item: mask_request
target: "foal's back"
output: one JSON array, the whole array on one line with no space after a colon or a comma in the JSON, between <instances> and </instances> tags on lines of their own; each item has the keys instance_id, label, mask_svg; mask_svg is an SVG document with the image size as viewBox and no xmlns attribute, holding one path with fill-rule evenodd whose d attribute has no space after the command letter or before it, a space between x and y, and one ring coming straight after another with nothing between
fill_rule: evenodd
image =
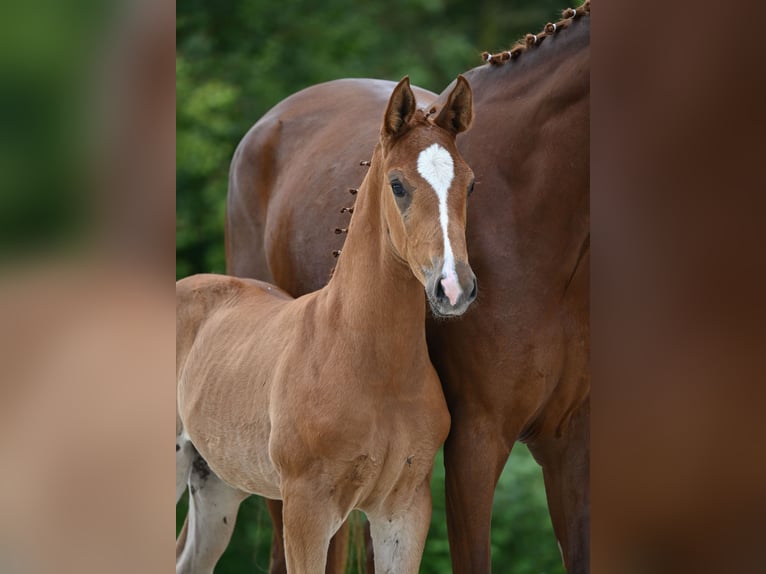
<instances>
[{"instance_id":1,"label":"foal's back","mask_svg":"<svg viewBox=\"0 0 766 574\"><path fill-rule=\"evenodd\" d=\"M256 305L262 304L267 307L279 308L279 301L291 301L292 297L277 287L261 281L250 279L243 279L226 276L207 274L200 274L178 280L176 287L177 350L176 357L178 378L185 363L189 352L194 344L202 327L218 321L231 309L242 302L243 296L247 294L247 300Z\"/></svg>"}]
</instances>

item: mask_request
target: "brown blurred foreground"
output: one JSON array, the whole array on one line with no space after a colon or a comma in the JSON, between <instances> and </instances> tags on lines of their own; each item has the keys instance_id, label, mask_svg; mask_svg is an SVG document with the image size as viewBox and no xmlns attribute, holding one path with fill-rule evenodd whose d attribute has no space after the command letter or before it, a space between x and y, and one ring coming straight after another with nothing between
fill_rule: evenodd
<instances>
[{"instance_id":1,"label":"brown blurred foreground","mask_svg":"<svg viewBox=\"0 0 766 574\"><path fill-rule=\"evenodd\" d=\"M592 563L594 572L758 572L766 511L766 434L763 423L766 388L764 214L763 86L742 85L761 64L757 60L734 66L734 51L715 41L723 32L741 29L741 13L729 14L711 4L692 14L663 5L662 19L650 16L631 3L601 2L601 15L593 21L593 159L592 170L593 294ZM81 133L36 134L31 140L32 160L21 176L46 175L49 189L24 188L24 199L39 190L46 202L53 199L52 181L85 196L85 214L71 235L52 237L44 247L4 246L0 286L0 565L2 573L170 572L174 545L172 419L174 395L173 193L174 143L173 4L146 2L107 4L94 16L83 3L66 17L82 13L81 26L46 44L34 13L16 35L30 44L16 46L0 62L5 88L47 72L41 53L72 57L69 70L80 70L77 86L59 73L61 93L73 94L71 116L81 119ZM66 180L53 170L59 159L36 148L60 141L62 156L76 163L78 178ZM736 57L759 53L758 31L737 36ZM2 109L9 118L33 117L40 109ZM25 10L63 10L50 0ZM652 38L678 39L679 30L689 35L676 44L647 41ZM69 144L89 153L69 159ZM0 151L18 148L15 136ZM82 30L92 31L84 45Z\"/></svg>"},{"instance_id":2,"label":"brown blurred foreground","mask_svg":"<svg viewBox=\"0 0 766 574\"><path fill-rule=\"evenodd\" d=\"M4 92L17 106L2 111L16 123L3 122L2 164L9 167L1 198L6 233L13 222L21 233L2 236L0 279L0 559L2 573L170 572L174 545L172 426L174 391L174 79L174 6L171 2L61 3L47 1L16 7L17 22L4 21L5 41L12 49L0 61ZM73 206L78 202L78 213L63 209L50 213L51 226L40 218L51 205ZM15 153L26 144L30 154Z\"/></svg>"}]
</instances>

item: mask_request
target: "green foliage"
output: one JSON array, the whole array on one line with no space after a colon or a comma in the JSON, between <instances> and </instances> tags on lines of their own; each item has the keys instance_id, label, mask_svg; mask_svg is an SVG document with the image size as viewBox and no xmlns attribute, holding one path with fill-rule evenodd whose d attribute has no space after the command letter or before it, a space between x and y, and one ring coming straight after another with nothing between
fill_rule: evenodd
<instances>
[{"instance_id":1,"label":"green foliage","mask_svg":"<svg viewBox=\"0 0 766 574\"><path fill-rule=\"evenodd\" d=\"M193 68L183 56L179 54L176 64L177 116L176 140L177 152L176 236L177 252L177 279L199 271L225 272L225 264L223 248L224 220L228 165L240 135L233 119L232 111L240 92L235 86L218 79L197 77Z\"/></svg>"},{"instance_id":2,"label":"green foliage","mask_svg":"<svg viewBox=\"0 0 766 574\"><path fill-rule=\"evenodd\" d=\"M459 73L481 64L479 53L505 49L526 32L537 32L569 5L563 0L518 0L511 5L497 0L391 0L383 2L285 0L274 2L185 0L177 5L177 278L200 272L223 272L225 268L223 229L229 162L239 140L261 115L285 97L309 85L344 77L372 77L396 80L408 74L414 84L439 93ZM516 446L500 479L495 497L492 527L493 570L519 574L564 573L548 515L540 469L522 444ZM269 571L270 523L264 501L254 496L241 506L233 539L216 570L217 574ZM444 472L441 452L435 465L432 487L434 504L433 516L421 572L439 574L451 572L444 505ZM187 510L184 501L176 507L179 530ZM349 572L358 571L352 559Z\"/></svg>"}]
</instances>

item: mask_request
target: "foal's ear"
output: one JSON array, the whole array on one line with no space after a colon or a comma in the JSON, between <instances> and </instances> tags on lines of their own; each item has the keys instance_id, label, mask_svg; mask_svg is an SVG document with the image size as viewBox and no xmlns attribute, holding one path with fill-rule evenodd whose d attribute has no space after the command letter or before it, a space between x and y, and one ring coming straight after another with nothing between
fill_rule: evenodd
<instances>
[{"instance_id":1,"label":"foal's ear","mask_svg":"<svg viewBox=\"0 0 766 574\"><path fill-rule=\"evenodd\" d=\"M435 123L444 129L456 134L463 132L470 126L473 117L472 100L472 91L467 81L462 75L458 75L455 86L449 95L446 104L444 105L435 119Z\"/></svg>"},{"instance_id":2,"label":"foal's ear","mask_svg":"<svg viewBox=\"0 0 766 574\"><path fill-rule=\"evenodd\" d=\"M383 129L383 133L389 136L394 136L400 133L412 118L416 108L416 100L410 86L409 77L405 76L396 86L391 96L384 116Z\"/></svg>"}]
</instances>

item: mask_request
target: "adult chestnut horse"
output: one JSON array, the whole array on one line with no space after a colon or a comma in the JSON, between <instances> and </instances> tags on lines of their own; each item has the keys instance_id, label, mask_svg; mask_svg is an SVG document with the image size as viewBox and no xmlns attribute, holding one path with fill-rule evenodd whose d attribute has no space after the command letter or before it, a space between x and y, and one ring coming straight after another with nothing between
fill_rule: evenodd
<instances>
[{"instance_id":1,"label":"adult chestnut horse","mask_svg":"<svg viewBox=\"0 0 766 574\"><path fill-rule=\"evenodd\" d=\"M571 573L589 570L589 202L589 2L585 3L506 52L484 55L488 64L465 73L474 93L475 117L473 130L460 137L457 145L476 173L476 190L469 202L468 250L483 290L475 309L457 321L428 321L428 346L443 385L453 422L445 447L447 516L454 572L489 572L491 507L496 483L516 439L525 442L543 469L550 514L567 570ZM378 80L344 80L315 86L283 101L259 121L243 139L232 161L227 209L227 269L232 275L268 278L295 295L322 287L334 262L330 252L341 247L341 237L332 234L333 227L343 227L341 209L348 205L344 191L362 180L357 160L368 157L374 143L374 128L366 118L380 102ZM319 151L310 137L316 125L332 124L332 144ZM336 122L340 108L365 110L343 126ZM279 545L274 544L275 570L279 569ZM450 87L435 104L441 108Z\"/></svg>"},{"instance_id":2,"label":"adult chestnut horse","mask_svg":"<svg viewBox=\"0 0 766 574\"><path fill-rule=\"evenodd\" d=\"M465 237L466 197L475 177L456 149L455 136L467 128L472 118L471 88L460 76L440 113L431 118L418 108L407 77L396 86L386 109L370 169L362 183L346 243L331 281L322 289L295 299L266 282L215 275L196 275L177 282L177 499L190 488L189 521L177 545L177 572L210 573L229 542L240 502L251 493L283 501L284 538L287 570L294 573L324 573L330 539L353 509L364 510L370 522L377 571L417 573L431 516L430 480L435 454L447 436L450 419L438 377L430 361L425 336L426 296L434 315L460 316L477 296L476 279L468 263Z\"/></svg>"}]
</instances>

